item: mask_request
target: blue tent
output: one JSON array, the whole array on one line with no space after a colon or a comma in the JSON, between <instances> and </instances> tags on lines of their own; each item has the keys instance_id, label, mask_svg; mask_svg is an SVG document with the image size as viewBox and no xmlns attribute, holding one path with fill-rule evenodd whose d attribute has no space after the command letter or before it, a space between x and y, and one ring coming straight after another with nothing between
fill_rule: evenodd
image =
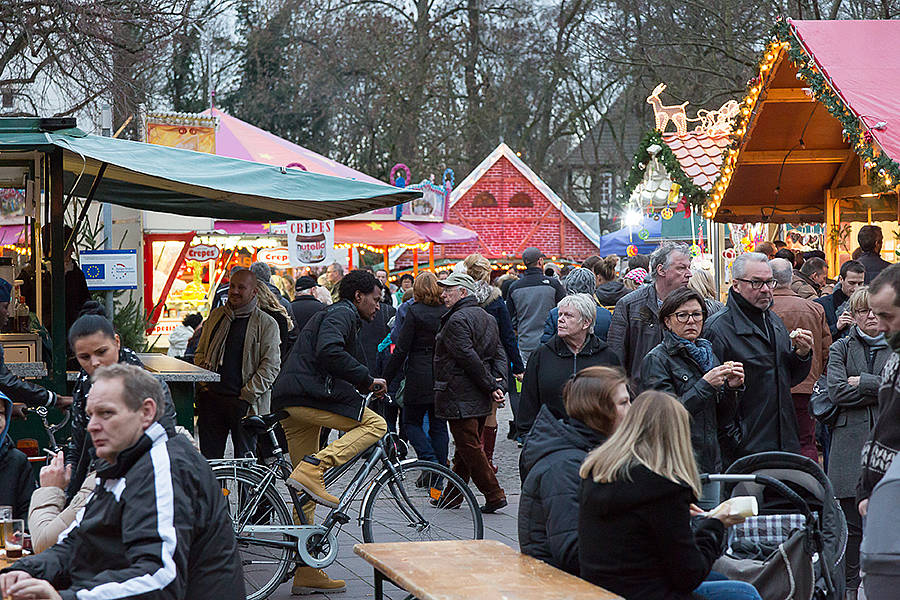
<instances>
[{"instance_id":1,"label":"blue tent","mask_svg":"<svg viewBox=\"0 0 900 600\"><path fill-rule=\"evenodd\" d=\"M661 235L662 220L655 220L649 217L644 217L641 225L632 228L624 227L618 231L607 234L600 237L597 255L604 256L615 254L621 256L626 256L626 247L632 244L636 246L639 254L649 254L658 246ZM637 234L642 229L647 229L649 236L648 241L642 240Z\"/></svg>"}]
</instances>

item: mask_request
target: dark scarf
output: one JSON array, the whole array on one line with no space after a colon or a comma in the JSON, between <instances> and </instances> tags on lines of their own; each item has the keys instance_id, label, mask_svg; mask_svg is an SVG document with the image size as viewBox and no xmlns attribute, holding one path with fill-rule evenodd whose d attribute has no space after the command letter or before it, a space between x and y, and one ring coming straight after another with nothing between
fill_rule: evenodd
<instances>
[{"instance_id":1,"label":"dark scarf","mask_svg":"<svg viewBox=\"0 0 900 600\"><path fill-rule=\"evenodd\" d=\"M688 354L697 364L703 373L707 372L715 366L716 360L713 352L711 343L706 339L700 338L693 342L676 334L669 332L677 345L685 350Z\"/></svg>"},{"instance_id":2,"label":"dark scarf","mask_svg":"<svg viewBox=\"0 0 900 600\"><path fill-rule=\"evenodd\" d=\"M736 303L738 308L746 315L749 320L755 324L769 341L773 344L773 332L769 323L768 314L768 309L760 309L749 302L743 296L732 289L729 293Z\"/></svg>"}]
</instances>

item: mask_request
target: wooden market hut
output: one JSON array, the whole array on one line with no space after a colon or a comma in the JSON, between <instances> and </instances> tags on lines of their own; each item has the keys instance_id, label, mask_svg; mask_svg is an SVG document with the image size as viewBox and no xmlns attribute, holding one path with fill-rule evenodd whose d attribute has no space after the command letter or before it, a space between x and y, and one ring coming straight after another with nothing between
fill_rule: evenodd
<instances>
[{"instance_id":1,"label":"wooden market hut","mask_svg":"<svg viewBox=\"0 0 900 600\"><path fill-rule=\"evenodd\" d=\"M703 214L720 222L826 223L826 252L832 274L836 270L841 252L849 253L856 241L850 242L848 222L894 221L898 217L897 186L900 179L900 66L895 51L900 34L900 21L796 21L788 19L777 21L753 79L748 82L748 89L732 131L733 139Z\"/></svg>"}]
</instances>

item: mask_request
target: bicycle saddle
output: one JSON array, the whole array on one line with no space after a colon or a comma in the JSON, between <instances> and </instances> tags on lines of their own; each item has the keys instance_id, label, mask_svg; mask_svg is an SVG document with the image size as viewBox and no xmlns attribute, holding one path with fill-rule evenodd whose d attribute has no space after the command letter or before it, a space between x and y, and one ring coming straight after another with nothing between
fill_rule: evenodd
<instances>
[{"instance_id":1,"label":"bicycle saddle","mask_svg":"<svg viewBox=\"0 0 900 600\"><path fill-rule=\"evenodd\" d=\"M247 430L251 432L262 432L267 430L289 415L285 411L278 411L264 415L254 415L242 418L242 426Z\"/></svg>"}]
</instances>

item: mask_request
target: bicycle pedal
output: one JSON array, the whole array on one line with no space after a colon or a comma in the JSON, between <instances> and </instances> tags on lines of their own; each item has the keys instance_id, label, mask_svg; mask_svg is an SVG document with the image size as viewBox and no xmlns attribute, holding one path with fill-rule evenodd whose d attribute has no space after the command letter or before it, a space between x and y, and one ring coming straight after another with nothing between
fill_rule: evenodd
<instances>
[{"instance_id":1,"label":"bicycle pedal","mask_svg":"<svg viewBox=\"0 0 900 600\"><path fill-rule=\"evenodd\" d=\"M330 516L333 520L343 525L347 524L350 520L349 516L342 512L334 511Z\"/></svg>"}]
</instances>

